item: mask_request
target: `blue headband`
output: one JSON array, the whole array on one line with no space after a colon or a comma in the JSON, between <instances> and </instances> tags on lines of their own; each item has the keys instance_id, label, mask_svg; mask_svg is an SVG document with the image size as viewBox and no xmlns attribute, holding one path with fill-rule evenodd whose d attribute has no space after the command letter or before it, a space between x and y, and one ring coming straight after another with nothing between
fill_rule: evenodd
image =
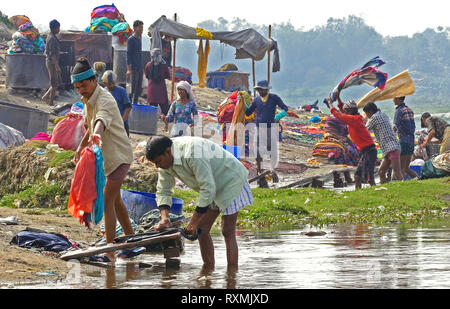
<instances>
[{"instance_id":1,"label":"blue headband","mask_svg":"<svg viewBox=\"0 0 450 309\"><path fill-rule=\"evenodd\" d=\"M71 78L72 84L78 82L89 79L90 78L96 75L93 69L92 68L84 72L77 74L71 76Z\"/></svg>"}]
</instances>

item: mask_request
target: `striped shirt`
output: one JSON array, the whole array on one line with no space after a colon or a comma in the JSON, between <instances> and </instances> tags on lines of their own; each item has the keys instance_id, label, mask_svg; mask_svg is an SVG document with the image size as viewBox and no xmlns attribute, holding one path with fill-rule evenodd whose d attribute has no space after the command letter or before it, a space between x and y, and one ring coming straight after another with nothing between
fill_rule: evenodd
<instances>
[{"instance_id":1,"label":"striped shirt","mask_svg":"<svg viewBox=\"0 0 450 309\"><path fill-rule=\"evenodd\" d=\"M408 107L403 103L396 107L394 119L394 125L396 126L399 139L401 144L402 143L414 144L415 123L414 118L414 112Z\"/></svg>"},{"instance_id":2,"label":"striped shirt","mask_svg":"<svg viewBox=\"0 0 450 309\"><path fill-rule=\"evenodd\" d=\"M380 111L378 111L369 119L366 125L369 130L373 132L379 144L384 156L388 155L391 152L397 150L401 150L400 144L397 139L388 116Z\"/></svg>"}]
</instances>

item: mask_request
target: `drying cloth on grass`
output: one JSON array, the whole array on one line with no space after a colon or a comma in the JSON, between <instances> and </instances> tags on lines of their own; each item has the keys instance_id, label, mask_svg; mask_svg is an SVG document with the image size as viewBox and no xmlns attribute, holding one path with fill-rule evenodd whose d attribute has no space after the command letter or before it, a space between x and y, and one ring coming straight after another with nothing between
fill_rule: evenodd
<instances>
[{"instance_id":1,"label":"drying cloth on grass","mask_svg":"<svg viewBox=\"0 0 450 309\"><path fill-rule=\"evenodd\" d=\"M20 232L12 238L10 244L14 244L20 247L29 249L34 248L38 248L47 251L59 252L67 250L74 246L64 235L60 234L48 233L40 231L26 228L27 229Z\"/></svg>"}]
</instances>

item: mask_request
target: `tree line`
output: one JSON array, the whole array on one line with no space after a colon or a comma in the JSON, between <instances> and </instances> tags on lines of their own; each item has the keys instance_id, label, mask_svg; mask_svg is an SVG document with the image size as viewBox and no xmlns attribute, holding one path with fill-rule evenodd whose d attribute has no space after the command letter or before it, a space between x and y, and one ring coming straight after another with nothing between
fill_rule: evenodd
<instances>
[{"instance_id":1,"label":"tree line","mask_svg":"<svg viewBox=\"0 0 450 309\"><path fill-rule=\"evenodd\" d=\"M409 70L417 89L415 94L408 99L408 103L427 109L431 104L436 111L450 111L450 58L446 55L450 48L450 27L430 28L410 36L384 36L378 33L360 17L351 15L341 19L330 18L325 25L319 26L307 31L297 29L289 22L272 25L272 37L277 41L280 51L281 71L271 75L271 82L274 92L279 93L289 105L294 107L312 103L316 100L322 101L347 74L361 66L373 57L378 56L386 62L380 69L392 77L405 70ZM207 71L214 71L226 63L235 63L240 71L251 72L251 60L234 60L234 49L218 42L212 41ZM201 22L198 26L211 31L236 31L252 27L264 35L268 36L268 25L256 25L237 17L230 21L220 17L217 21L209 20ZM195 80L197 72L196 42L182 39L177 46L177 63L192 69ZM372 89L368 86L363 86L346 89L342 93L342 99L357 99ZM267 79L267 59L256 64L256 80ZM252 81L250 76L250 86Z\"/></svg>"}]
</instances>

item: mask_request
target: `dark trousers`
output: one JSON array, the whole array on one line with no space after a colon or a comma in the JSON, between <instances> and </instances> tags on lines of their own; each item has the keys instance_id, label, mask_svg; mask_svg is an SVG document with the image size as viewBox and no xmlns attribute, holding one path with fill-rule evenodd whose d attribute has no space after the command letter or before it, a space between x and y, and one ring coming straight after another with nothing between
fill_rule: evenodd
<instances>
[{"instance_id":1,"label":"dark trousers","mask_svg":"<svg viewBox=\"0 0 450 309\"><path fill-rule=\"evenodd\" d=\"M374 144L363 148L360 153L360 157L359 161L355 175L360 177L362 181L369 180L369 183L375 182L374 172L375 166L377 159L377 150Z\"/></svg>"},{"instance_id":2,"label":"dark trousers","mask_svg":"<svg viewBox=\"0 0 450 309\"><path fill-rule=\"evenodd\" d=\"M143 71L142 70L132 69L131 84L131 89L130 100L131 100L133 104L138 104L138 100L142 92L143 75Z\"/></svg>"},{"instance_id":3,"label":"dark trousers","mask_svg":"<svg viewBox=\"0 0 450 309\"><path fill-rule=\"evenodd\" d=\"M124 127L129 138L130 135L129 123L128 125L128 123L124 123Z\"/></svg>"}]
</instances>

